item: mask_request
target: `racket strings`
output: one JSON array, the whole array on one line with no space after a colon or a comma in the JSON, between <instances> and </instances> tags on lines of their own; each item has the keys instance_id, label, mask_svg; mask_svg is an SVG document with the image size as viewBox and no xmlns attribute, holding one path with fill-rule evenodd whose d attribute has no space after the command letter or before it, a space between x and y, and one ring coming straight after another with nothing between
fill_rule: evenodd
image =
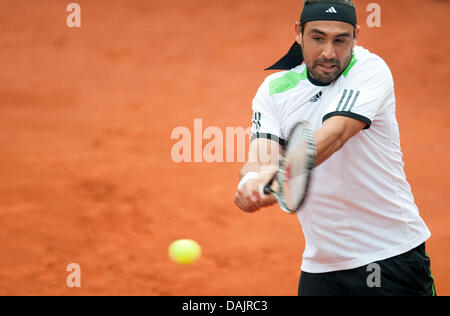
<instances>
[{"instance_id":1,"label":"racket strings","mask_svg":"<svg viewBox=\"0 0 450 316\"><path fill-rule=\"evenodd\" d=\"M313 167L313 159L310 158L315 156L315 147L311 147L311 144L314 144L314 138L312 133L305 132L305 130L302 125L298 125L293 131L289 139L285 152L283 172L279 181L281 185L280 192L282 194L284 203L288 210L297 210L304 200L306 193L309 181L310 172Z\"/></svg>"}]
</instances>

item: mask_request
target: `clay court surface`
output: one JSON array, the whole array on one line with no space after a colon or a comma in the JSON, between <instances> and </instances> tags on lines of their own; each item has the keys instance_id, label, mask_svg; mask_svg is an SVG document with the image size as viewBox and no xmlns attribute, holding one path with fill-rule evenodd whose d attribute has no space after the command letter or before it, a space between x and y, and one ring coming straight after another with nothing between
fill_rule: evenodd
<instances>
[{"instance_id":1,"label":"clay court surface","mask_svg":"<svg viewBox=\"0 0 450 316\"><path fill-rule=\"evenodd\" d=\"M275 206L255 214L243 214L232 203L241 163L173 163L170 150L177 141L170 138L173 128L184 126L193 131L194 118L202 118L204 127L250 126L251 101L259 85L268 73L261 71L286 51L294 39L293 26L302 6L300 0L194 0L172 1L140 0L80 0L82 28L66 27L68 0L12 1L0 0L0 295L296 295L304 239L296 217L284 214ZM390 66L396 83L397 111L407 176L422 215L433 234L427 244L438 294L450 295L450 190L449 145L450 141L449 46L448 39L450 1L379 0L382 10L382 28L369 28L366 24L368 1L356 0L361 28L360 44L383 57ZM194 266L178 266L167 257L169 242L180 238L192 238L203 246L203 257ZM81 288L71 289L66 286L66 267L70 262L81 265Z\"/></svg>"}]
</instances>

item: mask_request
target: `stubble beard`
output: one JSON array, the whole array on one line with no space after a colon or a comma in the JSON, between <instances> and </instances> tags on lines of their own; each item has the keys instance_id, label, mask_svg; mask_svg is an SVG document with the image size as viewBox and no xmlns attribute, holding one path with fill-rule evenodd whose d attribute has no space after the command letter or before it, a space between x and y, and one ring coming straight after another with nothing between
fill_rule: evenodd
<instances>
[{"instance_id":1,"label":"stubble beard","mask_svg":"<svg viewBox=\"0 0 450 316\"><path fill-rule=\"evenodd\" d=\"M352 53L353 49L352 49L347 57L342 64L336 59L329 59L321 58L313 61L311 66L307 61L305 57L305 63L309 73L311 77L320 82L325 84L329 84L339 78L340 76L350 63L352 57ZM320 65L328 67L332 65L332 68L324 70Z\"/></svg>"}]
</instances>

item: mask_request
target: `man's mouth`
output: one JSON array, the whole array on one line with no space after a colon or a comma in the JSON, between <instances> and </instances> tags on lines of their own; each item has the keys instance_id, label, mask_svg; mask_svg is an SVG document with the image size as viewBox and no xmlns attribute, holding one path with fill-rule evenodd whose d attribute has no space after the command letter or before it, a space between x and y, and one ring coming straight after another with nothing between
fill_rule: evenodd
<instances>
[{"instance_id":1,"label":"man's mouth","mask_svg":"<svg viewBox=\"0 0 450 316\"><path fill-rule=\"evenodd\" d=\"M319 64L318 66L321 71L328 73L334 72L336 70L337 66L338 65L328 64Z\"/></svg>"}]
</instances>

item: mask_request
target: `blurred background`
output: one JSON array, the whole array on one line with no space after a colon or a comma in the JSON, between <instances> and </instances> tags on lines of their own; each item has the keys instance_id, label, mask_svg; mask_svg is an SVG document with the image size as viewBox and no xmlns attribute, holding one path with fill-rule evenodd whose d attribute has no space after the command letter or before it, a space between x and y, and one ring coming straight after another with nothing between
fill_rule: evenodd
<instances>
[{"instance_id":1,"label":"blurred background","mask_svg":"<svg viewBox=\"0 0 450 316\"><path fill-rule=\"evenodd\" d=\"M194 118L202 118L203 127L249 126L251 122L251 101L259 85L269 73L262 71L287 51L294 39L294 23L299 17L303 0L189 0L177 1L135 0L78 0L81 10L81 29L66 26L68 0L0 1L0 295L296 295L304 241L298 219L272 207L255 214L243 214L232 203L241 163L173 163L171 156L173 128L184 126L193 131ZM378 0L382 10L380 29L366 26L368 0L355 0L362 30L359 43L384 58L391 68L396 83L397 111L407 175L421 213L433 234L427 245L439 295L450 295L449 257L450 228L450 170L448 166L450 133L449 61L450 45L445 34L449 27L450 1ZM192 266L178 266L167 257L168 244L178 238L192 238L203 246L202 259ZM67 266L71 262L81 266L81 288L66 287Z\"/></svg>"}]
</instances>

